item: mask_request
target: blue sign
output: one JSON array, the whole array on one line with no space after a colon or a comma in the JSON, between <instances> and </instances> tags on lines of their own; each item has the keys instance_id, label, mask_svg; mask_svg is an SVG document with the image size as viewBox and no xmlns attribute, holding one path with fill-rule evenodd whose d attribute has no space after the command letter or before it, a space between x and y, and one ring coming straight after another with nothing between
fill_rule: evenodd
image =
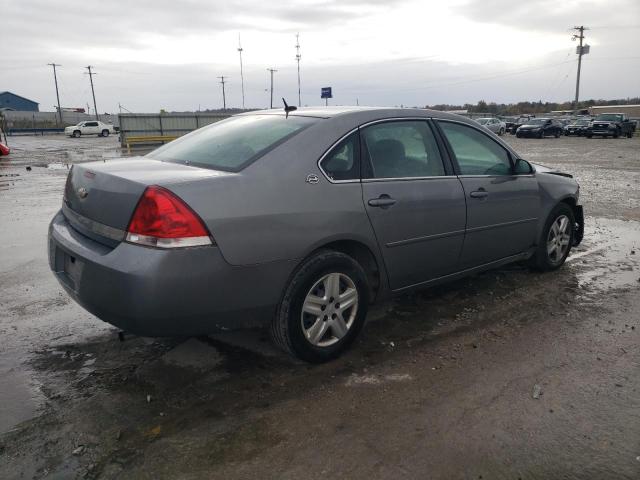
<instances>
[{"instance_id":1,"label":"blue sign","mask_svg":"<svg viewBox=\"0 0 640 480\"><path fill-rule=\"evenodd\" d=\"M321 90L321 98L324 99L328 98L332 98L332 87L322 87Z\"/></svg>"}]
</instances>

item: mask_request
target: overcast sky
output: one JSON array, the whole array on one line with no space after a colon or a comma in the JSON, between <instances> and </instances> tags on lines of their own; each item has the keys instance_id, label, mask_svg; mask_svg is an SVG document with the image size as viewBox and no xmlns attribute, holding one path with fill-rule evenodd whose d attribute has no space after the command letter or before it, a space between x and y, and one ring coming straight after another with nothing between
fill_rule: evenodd
<instances>
[{"instance_id":1,"label":"overcast sky","mask_svg":"<svg viewBox=\"0 0 640 480\"><path fill-rule=\"evenodd\" d=\"M581 98L622 98L640 96L640 0L437 0L282 0L169 0L99 1L0 0L2 51L0 66L0 87L39 102L41 111L53 111L55 92L50 62L62 64L58 71L62 107L82 107L91 102L89 80L82 67L92 64L98 74L94 79L99 112L118 112L118 102L131 111L188 110L222 107L222 95L218 76L227 75L227 106L241 106L238 34L243 39L246 107L269 107L269 67L276 68L274 97L297 103L295 33L300 32L302 100L305 105L321 105L320 87L333 86L334 96L330 104L391 105L420 106L439 103L514 102L525 100L561 101L573 99L577 61L571 27L582 24L591 28L585 33L592 52L584 57Z\"/></svg>"}]
</instances>

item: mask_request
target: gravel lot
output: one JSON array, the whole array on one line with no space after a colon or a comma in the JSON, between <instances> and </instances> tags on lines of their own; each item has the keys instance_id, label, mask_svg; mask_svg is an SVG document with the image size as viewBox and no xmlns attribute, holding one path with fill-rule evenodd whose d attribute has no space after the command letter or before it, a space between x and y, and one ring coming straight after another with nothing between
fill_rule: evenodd
<instances>
[{"instance_id":1,"label":"gravel lot","mask_svg":"<svg viewBox=\"0 0 640 480\"><path fill-rule=\"evenodd\" d=\"M541 275L516 264L375 306L360 338L349 353L333 363L314 367L290 361L270 346L262 332L229 333L199 339L155 339L131 337L119 343L116 330L82 310L65 295L49 271L46 256L46 226L58 208L69 163L112 159L121 155L116 137L70 139L54 137L9 137L12 154L0 160L0 433L0 478L253 478L296 479L304 478L561 479L640 479L640 166L640 139L547 138L542 140L505 137L527 159L570 172L578 178L587 217L586 237L560 271Z\"/></svg>"}]
</instances>

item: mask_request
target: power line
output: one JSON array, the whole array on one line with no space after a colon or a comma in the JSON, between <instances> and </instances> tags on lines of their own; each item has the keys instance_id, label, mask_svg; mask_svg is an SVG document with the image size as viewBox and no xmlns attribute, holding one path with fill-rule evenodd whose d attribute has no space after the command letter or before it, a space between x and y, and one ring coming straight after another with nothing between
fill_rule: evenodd
<instances>
[{"instance_id":1,"label":"power line","mask_svg":"<svg viewBox=\"0 0 640 480\"><path fill-rule=\"evenodd\" d=\"M49 65L53 67L53 69L54 79L56 92L58 111L58 115L60 123L60 125L63 125L62 114L62 113L59 96L58 84L57 80L56 67L60 66L62 65L54 63L50 63L46 65Z\"/></svg>"},{"instance_id":2,"label":"power line","mask_svg":"<svg viewBox=\"0 0 640 480\"><path fill-rule=\"evenodd\" d=\"M299 33L297 33L296 36L296 54L297 68L298 90L298 101L299 105L297 106L301 107L301 91L300 68L300 63L301 57L300 50L299 37Z\"/></svg>"},{"instance_id":3,"label":"power line","mask_svg":"<svg viewBox=\"0 0 640 480\"><path fill-rule=\"evenodd\" d=\"M92 79L93 75L97 74L90 69L94 68L90 65L86 67L85 68L89 71L84 74L88 74L90 79L91 88L93 100L94 108L94 113L97 121L98 120L99 120L98 110L97 109L95 96L94 87Z\"/></svg>"},{"instance_id":4,"label":"power line","mask_svg":"<svg viewBox=\"0 0 640 480\"><path fill-rule=\"evenodd\" d=\"M273 79L274 75L273 74L278 71L277 70L273 68L269 68L266 70L270 72L270 108L273 108L273 86L274 84Z\"/></svg>"},{"instance_id":5,"label":"power line","mask_svg":"<svg viewBox=\"0 0 640 480\"><path fill-rule=\"evenodd\" d=\"M220 82L222 86L223 102L223 110L226 110L226 104L225 85L225 76L216 77L222 80Z\"/></svg>"},{"instance_id":6,"label":"power line","mask_svg":"<svg viewBox=\"0 0 640 480\"><path fill-rule=\"evenodd\" d=\"M242 55L243 49L241 45L240 33L238 36L239 43L238 41L238 47L237 51L239 52L240 64L241 87L242 95L242 108L245 109L245 98L244 87L243 66L243 62Z\"/></svg>"}]
</instances>

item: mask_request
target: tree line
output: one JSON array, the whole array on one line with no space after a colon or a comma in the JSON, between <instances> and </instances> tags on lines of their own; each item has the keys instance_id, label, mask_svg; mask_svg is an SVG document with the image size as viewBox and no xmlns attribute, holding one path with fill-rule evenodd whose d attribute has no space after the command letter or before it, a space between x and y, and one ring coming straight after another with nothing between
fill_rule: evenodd
<instances>
[{"instance_id":1,"label":"tree line","mask_svg":"<svg viewBox=\"0 0 640 480\"><path fill-rule=\"evenodd\" d=\"M560 103L554 102L530 102L528 101L508 104L491 102L481 100L475 104L453 105L445 104L427 105L426 108L443 111L458 110L466 110L470 113L489 113L499 115L534 114L560 110L573 110L574 106L572 101L568 101ZM597 99L599 100L592 99L578 102L578 110L585 109L593 106L610 105L627 105L640 104L640 97L609 100Z\"/></svg>"}]
</instances>

